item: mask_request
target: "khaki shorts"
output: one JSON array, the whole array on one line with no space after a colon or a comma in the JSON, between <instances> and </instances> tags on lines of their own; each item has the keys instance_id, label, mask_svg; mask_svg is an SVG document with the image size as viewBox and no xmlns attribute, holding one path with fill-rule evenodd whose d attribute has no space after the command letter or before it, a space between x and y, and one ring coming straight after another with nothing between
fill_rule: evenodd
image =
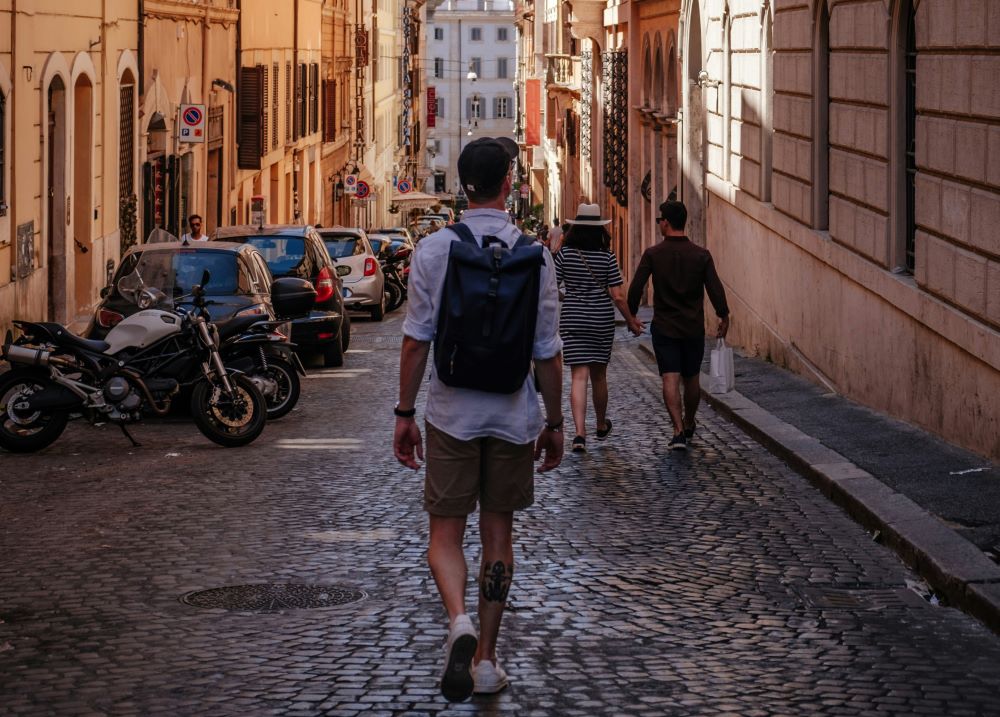
<instances>
[{"instance_id":1,"label":"khaki shorts","mask_svg":"<svg viewBox=\"0 0 1000 717\"><path fill-rule=\"evenodd\" d=\"M492 437L479 438L465 441L452 437L426 422L426 467L424 509L430 514L444 516L465 516L474 512L478 501L483 511L508 512L525 509L533 503L534 485L533 443L517 444Z\"/></svg>"}]
</instances>

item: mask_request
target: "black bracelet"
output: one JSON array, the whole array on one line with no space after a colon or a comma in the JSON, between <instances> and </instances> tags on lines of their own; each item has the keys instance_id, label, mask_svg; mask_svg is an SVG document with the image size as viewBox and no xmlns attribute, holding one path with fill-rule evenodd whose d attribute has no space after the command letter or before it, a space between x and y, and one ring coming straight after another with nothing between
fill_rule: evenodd
<instances>
[{"instance_id":1,"label":"black bracelet","mask_svg":"<svg viewBox=\"0 0 1000 717\"><path fill-rule=\"evenodd\" d=\"M561 418L557 423L545 423L545 429L551 432L561 432L565 419Z\"/></svg>"},{"instance_id":2,"label":"black bracelet","mask_svg":"<svg viewBox=\"0 0 1000 717\"><path fill-rule=\"evenodd\" d=\"M404 410L399 408L398 402L394 408L394 412L395 416L405 418L413 418L417 412L415 407L408 410Z\"/></svg>"}]
</instances>

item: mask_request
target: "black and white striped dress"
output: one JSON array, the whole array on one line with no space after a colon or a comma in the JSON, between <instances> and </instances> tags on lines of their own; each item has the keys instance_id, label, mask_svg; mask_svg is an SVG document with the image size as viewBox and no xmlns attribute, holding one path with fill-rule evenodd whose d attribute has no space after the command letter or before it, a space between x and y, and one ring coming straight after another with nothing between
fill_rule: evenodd
<instances>
[{"instance_id":1,"label":"black and white striped dress","mask_svg":"<svg viewBox=\"0 0 1000 717\"><path fill-rule=\"evenodd\" d=\"M615 256L612 252L603 250L581 250L564 246L555 256L556 278L563 287L565 295L560 314L560 335L563 341L563 356L565 364L609 363L615 330L614 304L604 287L622 286L623 281Z\"/></svg>"}]
</instances>

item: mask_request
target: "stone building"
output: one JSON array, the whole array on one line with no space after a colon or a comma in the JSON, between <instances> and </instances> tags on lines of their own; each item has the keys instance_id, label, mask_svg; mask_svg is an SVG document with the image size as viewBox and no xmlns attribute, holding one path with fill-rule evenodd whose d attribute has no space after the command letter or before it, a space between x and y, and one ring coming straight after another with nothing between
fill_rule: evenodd
<instances>
[{"instance_id":1,"label":"stone building","mask_svg":"<svg viewBox=\"0 0 1000 717\"><path fill-rule=\"evenodd\" d=\"M137 54L137 4L127 0L76 0L72 3L5 3L0 11L0 332L6 332L14 318L85 323L106 279L107 262L117 260L121 245L134 241L139 163L137 153L137 86L140 76Z\"/></svg>"},{"instance_id":2,"label":"stone building","mask_svg":"<svg viewBox=\"0 0 1000 717\"><path fill-rule=\"evenodd\" d=\"M592 117L581 123L580 177L589 165L594 181L579 184L612 215L625 272L630 273L644 247L655 240L655 207L672 189L688 204L690 236L712 249L735 309L730 339L745 350L787 366L834 390L993 458L1000 457L1000 244L994 227L1000 219L1000 99L995 78L1000 69L1000 4L990 0L693 0L600 3L602 35L597 33L593 3L574 3L564 22L576 37L589 37L600 51L590 88ZM539 16L525 4L523 32L532 33ZM588 108L574 100L568 108L584 115ZM607 121L628 129L623 139Z\"/></svg>"}]
</instances>

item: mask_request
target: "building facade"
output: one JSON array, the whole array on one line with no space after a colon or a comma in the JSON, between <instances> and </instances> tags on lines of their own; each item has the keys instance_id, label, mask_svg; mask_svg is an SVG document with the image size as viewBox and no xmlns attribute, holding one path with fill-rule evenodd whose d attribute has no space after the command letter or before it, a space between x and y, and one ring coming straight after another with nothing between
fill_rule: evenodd
<instances>
[{"instance_id":1,"label":"building facade","mask_svg":"<svg viewBox=\"0 0 1000 717\"><path fill-rule=\"evenodd\" d=\"M434 127L427 130L428 163L433 175L426 188L444 198L452 197L460 190L456 166L462 147L479 137L514 136L516 109L514 82L517 69L517 50L513 6L508 2L484 0L443 0L428 10L424 67L424 81L435 97Z\"/></svg>"},{"instance_id":2,"label":"building facade","mask_svg":"<svg viewBox=\"0 0 1000 717\"><path fill-rule=\"evenodd\" d=\"M122 245L135 241L139 162L137 129L139 69L137 3L124 0L80 0L69 5L30 3L6 4L0 12L0 330L5 333L14 318L85 323L106 281L107 266L118 258Z\"/></svg>"},{"instance_id":3,"label":"building facade","mask_svg":"<svg viewBox=\"0 0 1000 717\"><path fill-rule=\"evenodd\" d=\"M582 197L598 201L613 219L612 230L625 273L630 274L644 248L656 240L657 204L673 192L689 209L689 235L712 250L735 311L729 338L749 353L765 356L847 396L993 458L1000 456L1000 248L993 226L1000 213L1000 108L993 78L1000 69L998 4L985 0L956 4L945 0L645 0L633 2L576 3L560 20L580 42L580 95L554 88L548 76L544 101L533 107L525 85L526 128L540 121L549 132L568 110L579 114L577 179L540 139L524 136L525 155L541 172L558 174L561 195L576 181ZM536 24L552 17L530 2L520 5L522 44L545 37Z\"/></svg>"}]
</instances>

